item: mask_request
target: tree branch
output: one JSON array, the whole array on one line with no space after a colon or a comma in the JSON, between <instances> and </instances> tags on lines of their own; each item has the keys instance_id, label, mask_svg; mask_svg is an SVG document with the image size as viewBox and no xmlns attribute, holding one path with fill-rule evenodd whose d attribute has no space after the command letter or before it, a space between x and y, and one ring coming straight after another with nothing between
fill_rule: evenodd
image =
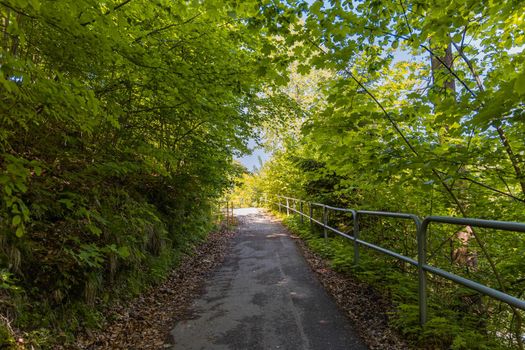
<instances>
[{"instance_id":1,"label":"tree branch","mask_svg":"<svg viewBox=\"0 0 525 350\"><path fill-rule=\"evenodd\" d=\"M186 103L185 101L184 101L172 106L158 106L140 109L138 109L130 111L130 113L136 113L149 112L157 110L165 110L176 109Z\"/></svg>"},{"instance_id":2,"label":"tree branch","mask_svg":"<svg viewBox=\"0 0 525 350\"><path fill-rule=\"evenodd\" d=\"M503 195L511 198L518 201L525 203L525 200L508 193L502 191L482 183L476 180L466 177L461 177L460 179L468 181L472 183L490 190Z\"/></svg>"},{"instance_id":3,"label":"tree branch","mask_svg":"<svg viewBox=\"0 0 525 350\"><path fill-rule=\"evenodd\" d=\"M113 11L115 11L119 9L127 4L133 0L126 0L124 1L118 5L114 7ZM110 12L109 10L106 14L106 15L110 13Z\"/></svg>"},{"instance_id":4,"label":"tree branch","mask_svg":"<svg viewBox=\"0 0 525 350\"><path fill-rule=\"evenodd\" d=\"M491 126L495 128L498 134L500 140L510 160L515 172L516 177L520 185L523 194L525 195L525 177L519 165L521 160L514 152L503 129L499 125L494 122L491 122ZM477 98L477 94L473 90L469 88L465 81L460 78L445 62L428 47L423 44L418 45L425 50L441 64L471 95L472 97ZM463 50L461 50L460 55L464 59L475 78L478 87L481 91L485 91L479 77L473 69L472 64L464 54ZM410 38L402 35L386 32L382 30L383 34L406 40L410 40ZM481 106L485 105L481 100ZM452 40L455 47L457 46Z\"/></svg>"},{"instance_id":5,"label":"tree branch","mask_svg":"<svg viewBox=\"0 0 525 350\"><path fill-rule=\"evenodd\" d=\"M33 19L37 19L37 17L30 15L8 4L3 1L0 1L0 5L2 5L9 9L10 9L15 12L26 17Z\"/></svg>"},{"instance_id":6,"label":"tree branch","mask_svg":"<svg viewBox=\"0 0 525 350\"><path fill-rule=\"evenodd\" d=\"M110 14L111 13L116 11L127 4L131 2L133 0L124 0L123 2L117 5L111 10L106 11L103 15L105 16ZM96 22L96 19L93 19L93 20L79 24L82 26L86 26L95 22Z\"/></svg>"},{"instance_id":7,"label":"tree branch","mask_svg":"<svg viewBox=\"0 0 525 350\"><path fill-rule=\"evenodd\" d=\"M202 15L202 13L199 13L185 21L180 23L172 23L163 27L153 30L149 32L144 35L139 37L134 40L135 43L147 37L161 32L169 29L173 27L184 25L190 23L198 17Z\"/></svg>"}]
</instances>

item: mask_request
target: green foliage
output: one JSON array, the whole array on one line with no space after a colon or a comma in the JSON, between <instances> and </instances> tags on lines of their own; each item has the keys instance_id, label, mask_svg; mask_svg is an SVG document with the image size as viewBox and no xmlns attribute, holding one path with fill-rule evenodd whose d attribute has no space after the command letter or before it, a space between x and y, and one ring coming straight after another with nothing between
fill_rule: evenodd
<instances>
[{"instance_id":1,"label":"green foliage","mask_svg":"<svg viewBox=\"0 0 525 350\"><path fill-rule=\"evenodd\" d=\"M310 94L302 93L309 103L297 105L304 111L294 113L291 130L281 132L272 157L248 183L253 192L264 193L270 206L278 194L340 207L413 213L422 217L432 215L461 216L524 222L525 184L525 137L522 82L525 62L523 2L505 1L498 3L451 1L418 2L364 1L358 3L343 1L315 2L290 7L303 14L304 22L289 21L289 33L282 33L294 53L296 73L304 73L296 87L304 86L316 72L326 76L314 82ZM414 332L413 340L440 348L469 346L470 341L480 343L480 347L496 344L523 350L524 314L435 277L430 277L429 294L433 296L433 320L424 332ZM429 263L521 298L523 294L525 240L520 233L476 229L466 242L457 237L467 228L448 225L432 225L427 242ZM328 246L309 237L310 245L330 258L337 269L350 271L367 280L381 285L398 305L412 305L415 297L410 267L395 260L371 253L363 258L359 268L353 270L350 248L341 248L338 239ZM413 258L417 257L414 226L386 219L365 218L360 223L363 239ZM401 329L409 329L416 324L408 312L397 319ZM348 229L349 219L335 215L330 223ZM467 323L467 329L446 327L447 322L454 324ZM281 91L294 98L293 90L285 86ZM477 324L470 321L469 316L478 319Z\"/></svg>"},{"instance_id":2,"label":"green foliage","mask_svg":"<svg viewBox=\"0 0 525 350\"><path fill-rule=\"evenodd\" d=\"M15 348L15 340L13 336L6 326L7 325L1 324L0 327L0 344L1 344L7 349Z\"/></svg>"},{"instance_id":3,"label":"green foliage","mask_svg":"<svg viewBox=\"0 0 525 350\"><path fill-rule=\"evenodd\" d=\"M525 75L523 2L504 1L497 4L459 1L330 1L211 1L191 2L178 1L8 0L0 2L0 265L4 314L16 315L16 324L37 331L63 325L61 316L73 311L73 328L98 324L99 317L74 305L108 303L112 290L139 292L142 286L159 278L211 228L211 210L242 170L232 157L247 151L247 139L263 133L274 158L253 175L244 174L244 187L232 196L254 205L273 202L277 193L335 205L367 209L411 212L420 215L457 215L522 221L525 189L523 82ZM454 235L456 228L432 227L429 244L429 262L521 297L525 270L523 264L524 239L513 233L502 238L494 231L479 231L468 243L468 252L478 258L476 269L454 262L453 253L463 247ZM311 245L333 260L334 267L359 274L374 281L387 280L386 288L397 303L410 305L413 295L396 283L410 268L372 255L357 270L347 257L350 247L339 239L328 245L312 235ZM363 221L363 234L369 240L414 257L414 234L406 225L384 221ZM490 335L509 334L509 346L519 346L523 315L483 300L477 313L488 321L481 327ZM424 335L432 343L446 342L460 348L477 336L443 337L443 315L437 315L434 324L438 336ZM451 287L436 279L430 284L434 294L457 299L471 296L451 291ZM332 222L346 229L345 217L333 217ZM387 272L379 274L370 273L375 267Z\"/></svg>"},{"instance_id":4,"label":"green foliage","mask_svg":"<svg viewBox=\"0 0 525 350\"><path fill-rule=\"evenodd\" d=\"M257 2L116 1L8 0L0 3L0 180L0 295L2 315L9 315L14 325L41 347L72 339L72 332L83 327L99 327L104 318L99 309L118 298L136 295L148 285L162 279L183 254L205 237L212 227L212 208L230 186L239 169L232 157L246 152L248 139L256 136L255 127L280 119L279 115L268 113L276 106L287 105L286 97L263 95L285 81L288 57L276 51L281 45L262 24Z\"/></svg>"},{"instance_id":5,"label":"green foliage","mask_svg":"<svg viewBox=\"0 0 525 350\"><path fill-rule=\"evenodd\" d=\"M479 326L487 321L464 313L460 311L454 310L454 301L444 303L439 295L431 294L431 312L427 324L422 328L419 323L419 310L417 294L417 275L414 270L405 270L395 266L395 262L386 262L386 257L362 248L360 252L361 257L359 266L353 265L353 243L335 236L325 240L316 227L310 228L308 223L301 224L298 216L281 216L285 225L294 233L304 239L310 248L324 258L329 260L332 267L337 271L350 274L359 279L374 286L378 290L389 296L395 307L395 312L390 315L389 322L396 329L412 344L417 348L440 349L502 349L506 348L504 344L492 337L487 337L486 330Z\"/></svg>"}]
</instances>

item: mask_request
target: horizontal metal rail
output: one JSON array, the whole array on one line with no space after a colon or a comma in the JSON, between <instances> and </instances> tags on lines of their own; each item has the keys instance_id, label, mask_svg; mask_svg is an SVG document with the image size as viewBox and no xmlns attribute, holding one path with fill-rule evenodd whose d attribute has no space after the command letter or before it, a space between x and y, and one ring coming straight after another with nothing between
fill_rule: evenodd
<instances>
[{"instance_id":1,"label":"horizontal metal rail","mask_svg":"<svg viewBox=\"0 0 525 350\"><path fill-rule=\"evenodd\" d=\"M278 202L271 202L279 207L279 211L285 207L288 215L291 211L300 215L302 223L304 217L309 219L311 225L316 224L323 228L326 240L328 231L354 241L354 264L359 264L359 246L361 245L408 263L418 268L418 285L420 325L425 324L427 319L427 283L426 272L436 275L462 285L519 309L525 310L525 301L495 289L444 270L427 264L426 259L426 248L428 227L431 222L437 223L470 226L517 232L525 232L525 223L499 221L470 218L461 218L438 216L430 216L423 219L413 214L393 212L358 210L330 206L320 203L311 202L279 195ZM359 238L359 220L360 216L376 216L410 220L414 222L417 238L417 260L368 242ZM328 225L328 211L336 211L350 213L353 221L353 236ZM313 217L313 207L323 208L323 217L322 222ZM304 212L304 203L309 206L309 214ZM281 199L285 199L286 203L281 203ZM295 205L290 207L290 200ZM301 205L297 210L297 203Z\"/></svg>"}]
</instances>

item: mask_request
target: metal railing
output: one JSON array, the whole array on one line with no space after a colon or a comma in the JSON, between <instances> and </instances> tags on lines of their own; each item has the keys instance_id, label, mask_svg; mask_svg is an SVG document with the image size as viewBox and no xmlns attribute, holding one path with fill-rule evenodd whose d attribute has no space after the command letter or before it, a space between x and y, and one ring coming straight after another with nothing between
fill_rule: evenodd
<instances>
[{"instance_id":1,"label":"metal railing","mask_svg":"<svg viewBox=\"0 0 525 350\"><path fill-rule=\"evenodd\" d=\"M226 225L227 229L229 229L230 228L228 227L234 223L234 215L233 208L234 210L233 202L227 201L219 201L221 202L217 202L217 207L215 211L215 219L216 223L220 223L224 221Z\"/></svg>"},{"instance_id":2,"label":"metal railing","mask_svg":"<svg viewBox=\"0 0 525 350\"><path fill-rule=\"evenodd\" d=\"M323 228L325 240L329 230L354 242L354 265L359 264L359 245L364 246L406 262L416 267L418 272L419 324L424 325L427 320L427 278L426 273L430 273L457 283L522 310L525 310L525 301L500 291L433 266L426 263L427 237L428 226L431 222L446 224L462 225L518 232L525 232L525 223L509 222L468 218L460 218L437 216L430 216L422 219L413 214L390 212L346 209L334 207L319 203L310 202L285 196L277 196L278 202L271 202L279 207L279 212L285 207L288 215L291 211L300 215L302 224L305 216L310 220L310 224L316 223ZM411 258L374 244L365 241L359 238L359 220L360 216L374 216L413 220L417 234L417 261ZM353 234L350 235L328 225L328 214L329 210L350 213L353 221ZM313 207L319 207L323 209L322 221L315 219L313 213ZM309 210L308 215L304 211L304 203L308 204ZM280 203L284 199L287 203ZM294 205L290 207L290 200ZM296 208L299 203L299 209Z\"/></svg>"}]
</instances>

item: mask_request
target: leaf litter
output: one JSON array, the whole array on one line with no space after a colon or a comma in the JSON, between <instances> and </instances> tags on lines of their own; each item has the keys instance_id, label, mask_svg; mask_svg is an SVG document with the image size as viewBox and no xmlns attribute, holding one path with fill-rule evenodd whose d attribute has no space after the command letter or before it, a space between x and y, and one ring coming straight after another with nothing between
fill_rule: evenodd
<instances>
[{"instance_id":1,"label":"leaf litter","mask_svg":"<svg viewBox=\"0 0 525 350\"><path fill-rule=\"evenodd\" d=\"M109 310L109 321L99 330L86 330L78 336L73 347L64 347L61 349L139 349L143 350L173 348L173 342L169 333L178 320L183 318L189 311L189 307L194 299L201 294L204 283L209 274L216 266L222 262L229 248L231 239L235 233L224 226L219 230L210 233L205 241L194 248L193 253L182 258L179 264L162 283L151 288L125 305L118 305Z\"/></svg>"},{"instance_id":2,"label":"leaf litter","mask_svg":"<svg viewBox=\"0 0 525 350\"><path fill-rule=\"evenodd\" d=\"M296 243L310 267L326 290L333 298L338 306L352 321L359 335L370 349L395 350L401 350L411 348L388 324L388 314L394 311L390 302L371 286L357 280L350 275L334 271L330 266L330 262L311 250L304 241L299 237L292 235Z\"/></svg>"},{"instance_id":3,"label":"leaf litter","mask_svg":"<svg viewBox=\"0 0 525 350\"><path fill-rule=\"evenodd\" d=\"M91 331L87 330L77 338L75 346L70 348L91 350L100 349L170 349L174 347L170 332L178 320L184 319L190 312L189 308L193 300L201 294L204 283L210 272L223 261L234 233L222 227L219 231L210 233L206 241L196 247L191 255L185 256L164 282L150 289L126 305L119 305L110 310L110 320L101 330ZM330 266L330 262L312 251L301 238L292 235L303 256L318 279L337 304L352 321L361 337L370 349L400 350L409 348L405 341L388 325L388 314L394 310L389 301L373 288L365 283L358 281L350 275L334 271Z\"/></svg>"}]
</instances>

